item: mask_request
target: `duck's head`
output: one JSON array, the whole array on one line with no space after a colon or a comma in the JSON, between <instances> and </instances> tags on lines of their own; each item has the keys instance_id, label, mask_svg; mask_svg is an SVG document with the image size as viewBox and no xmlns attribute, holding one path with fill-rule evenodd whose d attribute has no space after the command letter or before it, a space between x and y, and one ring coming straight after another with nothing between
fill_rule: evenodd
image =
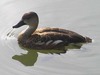
<instances>
[{"instance_id":1,"label":"duck's head","mask_svg":"<svg viewBox=\"0 0 100 75\"><path fill-rule=\"evenodd\" d=\"M22 18L19 22L19 23L12 27L14 28L18 28L24 25L34 26L38 25L39 21L38 16L35 12L28 12L30 13L25 13L22 17Z\"/></svg>"}]
</instances>

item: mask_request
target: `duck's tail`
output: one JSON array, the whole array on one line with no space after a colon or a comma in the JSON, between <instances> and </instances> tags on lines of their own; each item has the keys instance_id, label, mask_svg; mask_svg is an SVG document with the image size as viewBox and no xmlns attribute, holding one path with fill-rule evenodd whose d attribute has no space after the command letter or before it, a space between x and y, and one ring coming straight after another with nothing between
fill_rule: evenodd
<instances>
[{"instance_id":1,"label":"duck's tail","mask_svg":"<svg viewBox=\"0 0 100 75\"><path fill-rule=\"evenodd\" d=\"M92 39L88 37L85 37L85 39L87 43L91 43L92 41Z\"/></svg>"}]
</instances>

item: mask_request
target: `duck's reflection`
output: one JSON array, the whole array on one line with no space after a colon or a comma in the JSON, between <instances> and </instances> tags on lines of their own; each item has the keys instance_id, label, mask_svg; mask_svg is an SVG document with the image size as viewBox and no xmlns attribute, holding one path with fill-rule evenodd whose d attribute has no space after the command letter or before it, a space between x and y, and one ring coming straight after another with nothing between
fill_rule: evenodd
<instances>
[{"instance_id":1,"label":"duck's reflection","mask_svg":"<svg viewBox=\"0 0 100 75\"><path fill-rule=\"evenodd\" d=\"M33 50L27 49L28 53L27 54L15 55L11 58L15 60L16 60L22 63L23 65L28 66L34 66L34 65L37 60L38 56L38 51L39 53L48 54L60 54L58 55L66 53L68 49L80 49L83 44L82 43L80 44L71 44L68 46L66 46L64 50ZM21 48L22 48L22 47L21 46ZM25 49L25 48L24 47L24 49Z\"/></svg>"},{"instance_id":2,"label":"duck's reflection","mask_svg":"<svg viewBox=\"0 0 100 75\"><path fill-rule=\"evenodd\" d=\"M38 53L33 51L28 51L28 53L27 54L17 55L13 56L12 58L16 60L17 60L23 64L27 66L33 66L36 61L37 61Z\"/></svg>"}]
</instances>

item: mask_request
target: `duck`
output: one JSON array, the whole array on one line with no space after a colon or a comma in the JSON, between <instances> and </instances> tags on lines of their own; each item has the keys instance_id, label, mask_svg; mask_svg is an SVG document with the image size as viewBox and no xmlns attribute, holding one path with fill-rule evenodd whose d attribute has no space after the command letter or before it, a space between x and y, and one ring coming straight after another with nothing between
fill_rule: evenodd
<instances>
[{"instance_id":1,"label":"duck","mask_svg":"<svg viewBox=\"0 0 100 75\"><path fill-rule=\"evenodd\" d=\"M66 46L67 46L72 43L76 44L79 43L91 43L92 41L92 39L88 37L85 37L73 31L68 30L61 28L55 28L57 27L53 28L51 27L41 28L37 28L39 23L39 18L37 14L37 13L32 11L32 12L25 13L22 17L20 21L15 25L11 28L20 28L22 26L27 25L28 27L28 28L21 32L18 37L18 44L23 47L31 49L45 50L54 49L64 49L65 47Z\"/></svg>"}]
</instances>

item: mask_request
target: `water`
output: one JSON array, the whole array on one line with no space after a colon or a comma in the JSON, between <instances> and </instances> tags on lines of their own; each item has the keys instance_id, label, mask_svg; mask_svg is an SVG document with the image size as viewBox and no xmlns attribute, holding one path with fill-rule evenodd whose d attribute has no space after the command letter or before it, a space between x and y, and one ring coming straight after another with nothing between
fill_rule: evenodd
<instances>
[{"instance_id":1,"label":"water","mask_svg":"<svg viewBox=\"0 0 100 75\"><path fill-rule=\"evenodd\" d=\"M1 52L0 53L0 74L5 75L51 75L100 75L100 49L99 51L100 45L100 39L99 41L100 35L100 10L100 1L98 0L42 0L4 0L0 2L0 48ZM14 25L20 20L22 15L26 12L30 12L28 11L36 11L39 16L40 21L39 24L39 28L42 27L58 27L67 29L72 30L81 34L85 36L87 36L91 37L94 41L94 42L89 44L85 44L80 48L82 49L69 49L68 51L64 52L51 52L31 51L24 50L20 48L17 42L18 33L24 29L25 27L19 28L21 29L13 30L12 29L13 24ZM12 33L10 37L6 35L12 30ZM59 53L63 53L61 54L59 56Z\"/></svg>"}]
</instances>

